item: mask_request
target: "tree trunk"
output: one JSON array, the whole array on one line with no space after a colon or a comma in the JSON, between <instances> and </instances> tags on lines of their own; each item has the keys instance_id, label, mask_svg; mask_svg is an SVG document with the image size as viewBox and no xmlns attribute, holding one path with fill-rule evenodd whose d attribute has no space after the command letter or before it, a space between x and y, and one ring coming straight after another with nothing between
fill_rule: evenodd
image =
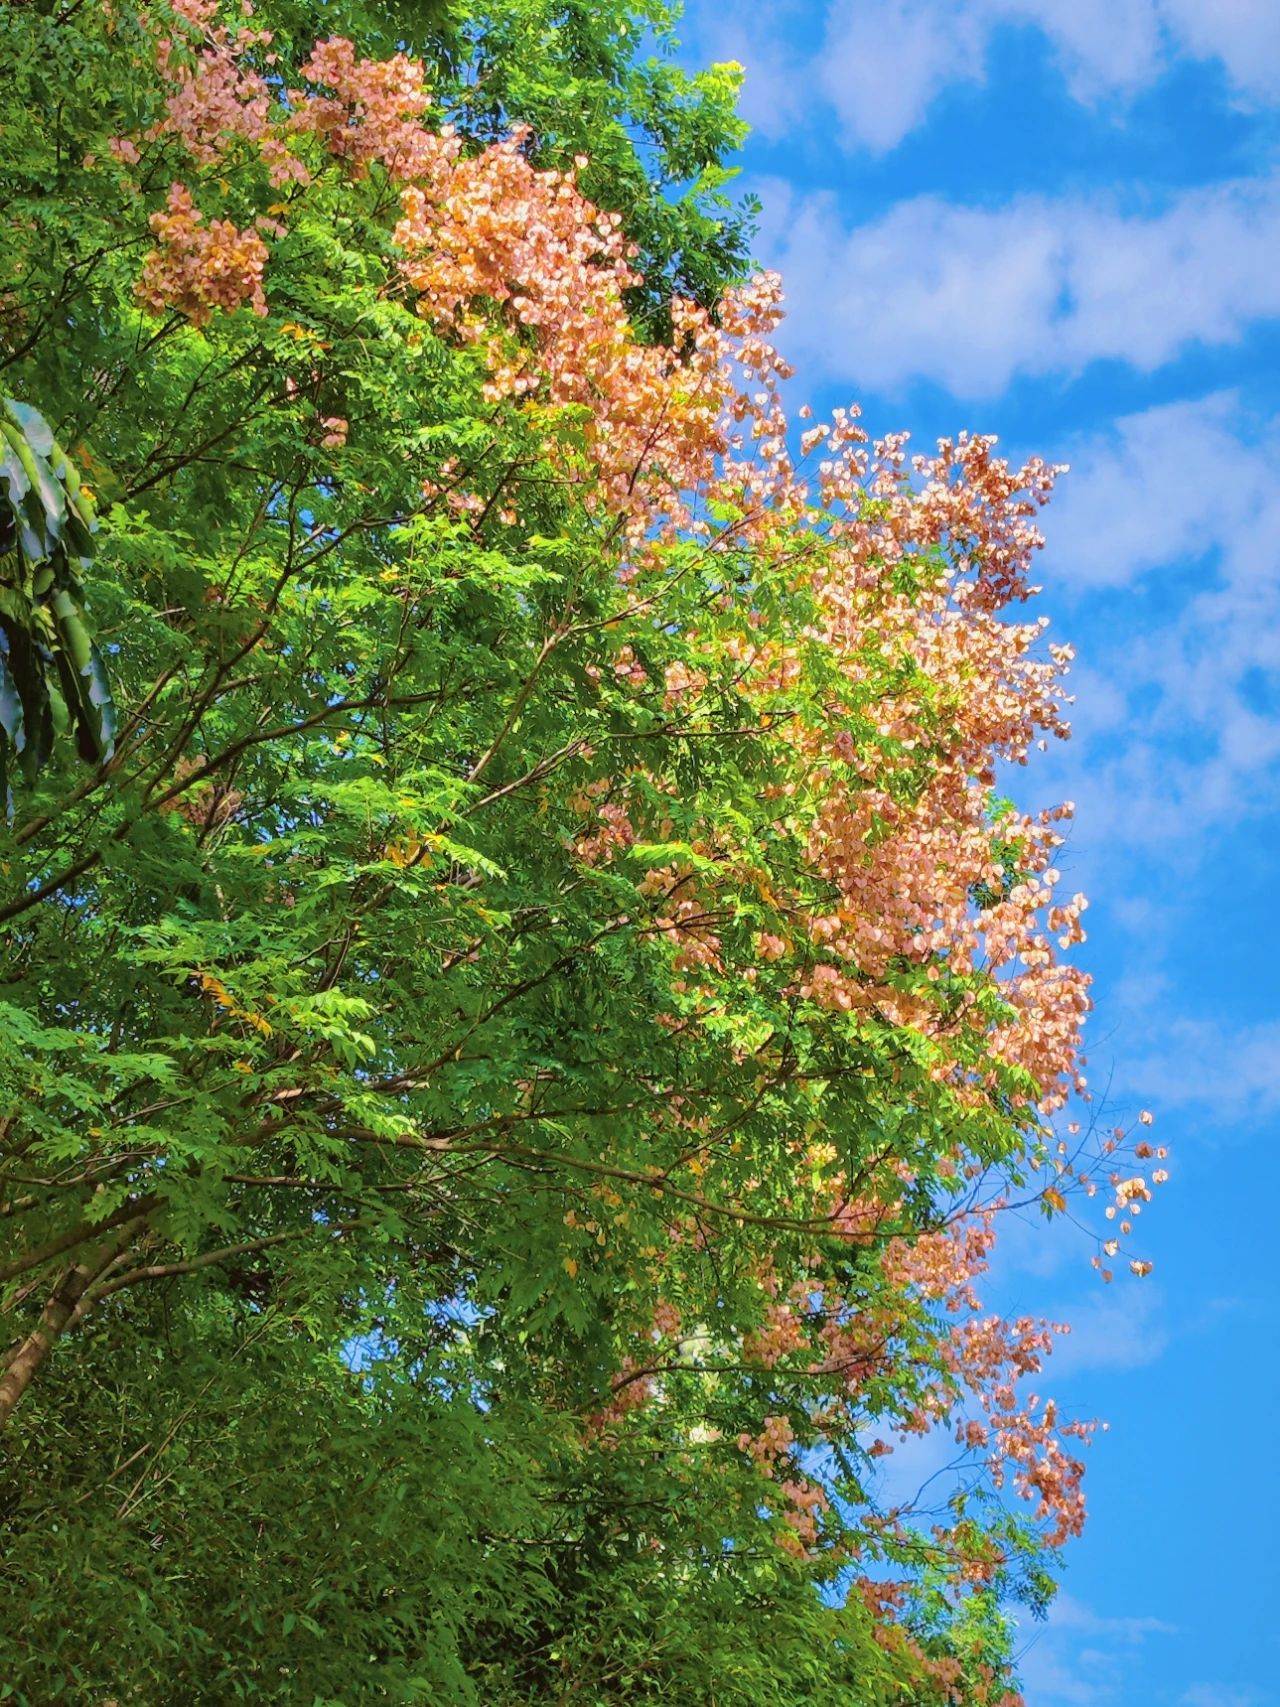
<instances>
[{"instance_id":1,"label":"tree trunk","mask_svg":"<svg viewBox=\"0 0 1280 1707\"><path fill-rule=\"evenodd\" d=\"M49 1297L36 1328L8 1357L8 1366L0 1382L0 1429L6 1425L40 1366L73 1317L87 1288L131 1241L144 1217L136 1217L86 1257L63 1272Z\"/></svg>"}]
</instances>

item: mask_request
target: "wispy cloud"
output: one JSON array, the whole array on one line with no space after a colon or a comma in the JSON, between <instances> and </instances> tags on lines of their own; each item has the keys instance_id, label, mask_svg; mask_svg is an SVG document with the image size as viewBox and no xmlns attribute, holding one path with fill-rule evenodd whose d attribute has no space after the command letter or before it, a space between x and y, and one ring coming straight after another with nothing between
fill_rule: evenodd
<instances>
[{"instance_id":1,"label":"wispy cloud","mask_svg":"<svg viewBox=\"0 0 1280 1707\"><path fill-rule=\"evenodd\" d=\"M1116 1699L1117 1684L1148 1641L1176 1634L1174 1626L1154 1616L1102 1615L1068 1593L1058 1593L1045 1624L1025 1624L1021 1667L1026 1699L1037 1707L1101 1707Z\"/></svg>"},{"instance_id":2,"label":"wispy cloud","mask_svg":"<svg viewBox=\"0 0 1280 1707\"><path fill-rule=\"evenodd\" d=\"M915 380L928 380L963 398L995 398L1019 375L1077 374L1095 361L1111 360L1150 372L1195 344L1218 345L1236 342L1253 323L1280 316L1280 175L1183 190L1157 206L1124 204L1116 195L1023 196L992 210L924 195L900 202L877 220L850 226L832 192L799 193L783 180L765 181L761 253L784 273L790 309L783 347L859 388L896 392Z\"/></svg>"},{"instance_id":3,"label":"wispy cloud","mask_svg":"<svg viewBox=\"0 0 1280 1707\"><path fill-rule=\"evenodd\" d=\"M1159 1360L1170 1340L1164 1301L1159 1289L1148 1282L1140 1288L1126 1283L1120 1290L1097 1291L1063 1308L1072 1332L1058 1339L1043 1380L1050 1386L1068 1376L1096 1370L1124 1371L1141 1367Z\"/></svg>"},{"instance_id":4,"label":"wispy cloud","mask_svg":"<svg viewBox=\"0 0 1280 1707\"><path fill-rule=\"evenodd\" d=\"M1179 56L1218 63L1238 101L1263 101L1280 93L1280 12L1270 0L1031 0L833 0L826 8L823 48L816 60L797 51L794 41L811 33L797 24L799 0L764 0L737 17L711 0L692 6L690 24L702 50L741 60L748 72L748 116L768 134L819 121L849 148L886 153L923 122L936 98L950 86L984 80L992 36L1001 28L1022 28L1042 34L1076 100L1089 104L1134 93L1154 83Z\"/></svg>"},{"instance_id":5,"label":"wispy cloud","mask_svg":"<svg viewBox=\"0 0 1280 1707\"><path fill-rule=\"evenodd\" d=\"M1280 1019L1235 1028L1212 1020L1175 1019L1165 1025L1159 1045L1144 1054L1134 1051L1125 1075L1135 1082L1158 1086L1161 1107L1193 1106L1212 1111L1219 1127L1242 1119L1253 1120L1280 1111Z\"/></svg>"},{"instance_id":6,"label":"wispy cloud","mask_svg":"<svg viewBox=\"0 0 1280 1707\"><path fill-rule=\"evenodd\" d=\"M1048 1622L1054 1630L1105 1639L1108 1643L1131 1648L1140 1646L1152 1635L1168 1635L1176 1633L1174 1625L1156 1616L1121 1616L1101 1614L1064 1591L1055 1597Z\"/></svg>"}]
</instances>

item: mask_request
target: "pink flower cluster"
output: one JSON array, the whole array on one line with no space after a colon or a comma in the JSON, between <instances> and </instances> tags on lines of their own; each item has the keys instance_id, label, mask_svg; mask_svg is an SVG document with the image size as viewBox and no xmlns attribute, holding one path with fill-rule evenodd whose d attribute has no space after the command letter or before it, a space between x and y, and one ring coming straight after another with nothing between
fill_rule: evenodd
<instances>
[{"instance_id":1,"label":"pink flower cluster","mask_svg":"<svg viewBox=\"0 0 1280 1707\"><path fill-rule=\"evenodd\" d=\"M376 160L396 179L415 180L437 169L441 159L453 151L447 138L429 133L420 121L430 102L421 65L402 53L382 62L358 56L350 40L335 37L318 43L301 70L308 79L331 94L292 93L293 128L320 136L331 153L362 173Z\"/></svg>"},{"instance_id":2,"label":"pink flower cluster","mask_svg":"<svg viewBox=\"0 0 1280 1707\"><path fill-rule=\"evenodd\" d=\"M268 312L262 284L268 249L256 229L239 230L230 220L215 219L206 223L184 184L176 183L170 187L166 210L152 215L149 221L159 246L146 260L138 287L139 300L156 314L174 308L198 325L207 324L216 308L228 312L248 303L259 316Z\"/></svg>"}]
</instances>

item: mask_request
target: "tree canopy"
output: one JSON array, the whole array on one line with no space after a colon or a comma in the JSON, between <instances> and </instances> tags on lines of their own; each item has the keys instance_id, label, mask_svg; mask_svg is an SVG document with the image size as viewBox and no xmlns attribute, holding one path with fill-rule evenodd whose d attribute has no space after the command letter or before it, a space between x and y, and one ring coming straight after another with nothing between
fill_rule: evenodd
<instances>
[{"instance_id":1,"label":"tree canopy","mask_svg":"<svg viewBox=\"0 0 1280 1707\"><path fill-rule=\"evenodd\" d=\"M1053 1125L1081 1078L1083 897L1062 898L1053 861L1066 806L1030 816L999 795L998 767L1060 733L1067 651L1020 613L1053 468L1006 466L991 440L963 435L913 459L899 436L869 443L854 410L792 428L778 353L779 282L747 269L751 210L726 200L737 69L687 75L653 53L671 23L663 5L466 4L40 0L0 10L4 474L0 495L0 724L8 803L0 838L0 1170L5 1678L16 1701L539 1704L1013 1703L1008 1605L1044 1605L1054 1549L1081 1526L1081 1425L1026 1388L1058 1328L985 1313L975 1291L1005 1206L1108 1195L1107 1262L1162 1175L1121 1166L1125 1132L1086 1143ZM928 1510L881 1497L880 1463L898 1436L950 1430L968 1471Z\"/></svg>"}]
</instances>

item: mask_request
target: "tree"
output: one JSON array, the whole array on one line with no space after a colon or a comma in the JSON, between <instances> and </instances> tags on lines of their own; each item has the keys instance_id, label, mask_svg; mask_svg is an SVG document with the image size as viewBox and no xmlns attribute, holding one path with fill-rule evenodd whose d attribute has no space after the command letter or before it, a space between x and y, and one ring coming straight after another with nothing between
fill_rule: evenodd
<instances>
[{"instance_id":1,"label":"tree","mask_svg":"<svg viewBox=\"0 0 1280 1707\"><path fill-rule=\"evenodd\" d=\"M1032 819L996 797L996 766L1058 732L1064 649L1042 650L1040 622L1014 622L1053 469L1012 470L968 436L911 465L898 438L869 448L852 413L788 436L775 280L739 278L743 226L720 205L734 75L687 80L632 57L648 13L618 8L324 9L271 0L252 15L182 0L166 7L6 8L2 51L14 115L0 136L10 247L0 312L7 389L45 412L99 509L98 554L81 571L119 717L111 752L63 750L19 783L4 839L3 1164L7 1572L0 1594L22 1700L946 1702L1009 1701L1007 1597L1044 1600L1047 1557L1082 1521L1075 1425L1014 1391L1048 1350L1049 1327L984 1317L973 1294L1003 1202L1020 1195L1054 1213L1084 1168L1050 1129L1078 1074L1087 981L1054 953L1080 937L1081 900L1054 896L1058 811ZM964 1483L939 1521L876 1506L874 1464L891 1435L951 1426L989 1480ZM1118 1204L1137 1213L1151 1186L1108 1161Z\"/></svg>"}]
</instances>

